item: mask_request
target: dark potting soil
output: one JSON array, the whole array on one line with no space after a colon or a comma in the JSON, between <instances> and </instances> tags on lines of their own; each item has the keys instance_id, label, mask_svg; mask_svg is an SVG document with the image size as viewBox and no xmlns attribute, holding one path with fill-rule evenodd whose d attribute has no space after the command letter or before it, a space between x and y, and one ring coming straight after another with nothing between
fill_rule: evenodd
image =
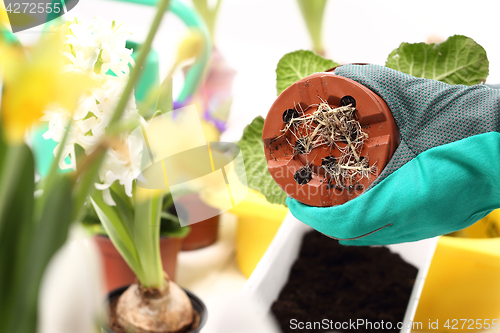
<instances>
[{"instance_id":1,"label":"dark potting soil","mask_svg":"<svg viewBox=\"0 0 500 333\"><path fill-rule=\"evenodd\" d=\"M125 330L118 322L117 314L116 313L116 309L119 298L117 297L109 302L109 324L112 331L116 333L131 333ZM200 322L200 314L193 308L193 321L190 326L175 333L183 333L188 332L197 328Z\"/></svg>"},{"instance_id":2,"label":"dark potting soil","mask_svg":"<svg viewBox=\"0 0 500 333\"><path fill-rule=\"evenodd\" d=\"M406 263L398 254L392 253L387 247L369 247L341 246L339 242L313 230L304 236L299 256L292 267L289 279L271 309L283 332L326 332L330 331L353 332L381 332L380 328L361 325L356 329L335 329L335 323L353 322L359 319L365 319L364 323L386 323L384 332L398 332L397 323L402 322L418 270L413 265ZM311 326L307 329L307 322L318 322L322 323L327 322L327 326ZM298 322L304 323L304 329L299 329ZM393 329L387 329L387 322L391 322Z\"/></svg>"}]
</instances>

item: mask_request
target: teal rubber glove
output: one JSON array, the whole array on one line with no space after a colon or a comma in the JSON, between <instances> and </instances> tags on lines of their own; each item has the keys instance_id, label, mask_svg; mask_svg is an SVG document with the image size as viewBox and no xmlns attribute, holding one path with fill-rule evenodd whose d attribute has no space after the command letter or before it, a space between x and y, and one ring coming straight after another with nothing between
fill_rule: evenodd
<instances>
[{"instance_id":1,"label":"teal rubber glove","mask_svg":"<svg viewBox=\"0 0 500 333\"><path fill-rule=\"evenodd\" d=\"M376 180L362 195L342 205L330 207L310 207L290 198L286 201L292 213L298 219L330 237L340 239L343 245L382 245L414 241L449 233L469 226L500 206L500 90L490 88L484 85L469 86L451 85L436 81L413 77L382 66L372 65L346 65L336 69L335 74L357 81L372 90L385 100L393 115L401 135L401 142L390 161Z\"/></svg>"}]
</instances>

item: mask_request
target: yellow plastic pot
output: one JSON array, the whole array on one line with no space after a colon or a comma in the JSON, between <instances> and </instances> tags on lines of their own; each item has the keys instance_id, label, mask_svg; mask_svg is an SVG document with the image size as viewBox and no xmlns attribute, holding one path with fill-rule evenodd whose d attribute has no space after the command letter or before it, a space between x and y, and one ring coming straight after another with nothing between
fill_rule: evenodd
<instances>
[{"instance_id":1,"label":"yellow plastic pot","mask_svg":"<svg viewBox=\"0 0 500 333\"><path fill-rule=\"evenodd\" d=\"M245 276L249 277L265 252L275 235L289 209L281 205L273 204L268 203L264 196L256 191L250 190L245 200L229 211L238 216L238 221L236 239L236 259L238 267Z\"/></svg>"},{"instance_id":2,"label":"yellow plastic pot","mask_svg":"<svg viewBox=\"0 0 500 333\"><path fill-rule=\"evenodd\" d=\"M438 320L438 330L462 331L467 329L472 320L462 327L463 322L459 319L479 319L482 326L488 318L490 326L494 318L500 328L500 238L484 238L492 235L500 224L500 211L497 210L472 226L459 232L460 237L442 236L439 240L426 280L414 321L423 323L423 329L427 328L429 321L434 322ZM453 319L457 319L458 323L452 330ZM463 236L472 236L481 238L464 238ZM444 326L449 319L450 328Z\"/></svg>"}]
</instances>

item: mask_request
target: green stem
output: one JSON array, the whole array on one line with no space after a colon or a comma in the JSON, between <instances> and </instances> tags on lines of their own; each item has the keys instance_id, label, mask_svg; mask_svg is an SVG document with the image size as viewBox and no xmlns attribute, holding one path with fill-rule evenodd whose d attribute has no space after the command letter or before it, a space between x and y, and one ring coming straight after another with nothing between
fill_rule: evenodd
<instances>
[{"instance_id":1,"label":"green stem","mask_svg":"<svg viewBox=\"0 0 500 333\"><path fill-rule=\"evenodd\" d=\"M111 125L118 121L122 116L134 87L140 76L148 54L151 48L152 42L161 22L165 12L169 6L170 0L161 0L159 6L145 42L143 43L134 67L131 72L129 79L116 108L113 116L110 122Z\"/></svg>"},{"instance_id":2,"label":"green stem","mask_svg":"<svg viewBox=\"0 0 500 333\"><path fill-rule=\"evenodd\" d=\"M136 207L135 216L135 222L136 232L134 236L135 242L142 266L150 265L150 270L143 271L141 283L146 286L159 287L163 285L163 269L161 263L159 245L159 214L161 207L159 199L150 199L149 203L144 203ZM148 54L151 48L152 42L162 20L164 14L169 6L170 0L161 0L158 6L156 14L146 39L142 46L133 69L119 101L109 125L113 125L120 120L131 95L135 84L138 80ZM147 223L150 225L143 225Z\"/></svg>"},{"instance_id":3,"label":"green stem","mask_svg":"<svg viewBox=\"0 0 500 333\"><path fill-rule=\"evenodd\" d=\"M43 193L40 199L36 201L34 213L35 221L38 221L43 211L48 194L51 190L57 177L58 171L59 173L58 167L60 159L61 160L64 148L68 139L72 124L72 121L69 121L66 128L62 139L58 145L59 148L56 155L54 160L52 162L51 167L47 176L44 181L43 189L44 189Z\"/></svg>"}]
</instances>

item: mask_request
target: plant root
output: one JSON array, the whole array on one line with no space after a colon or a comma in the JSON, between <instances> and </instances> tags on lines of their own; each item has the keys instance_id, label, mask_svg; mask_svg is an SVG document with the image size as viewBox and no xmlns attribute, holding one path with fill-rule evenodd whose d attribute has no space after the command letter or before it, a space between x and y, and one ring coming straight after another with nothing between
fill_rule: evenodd
<instances>
[{"instance_id":1,"label":"plant root","mask_svg":"<svg viewBox=\"0 0 500 333\"><path fill-rule=\"evenodd\" d=\"M327 146L332 151L336 149L340 152L340 157L329 156L323 159L321 166L324 170L329 183L335 182L337 186L344 188L357 183L361 179L366 178L375 173L376 169L375 165L369 166L368 156L360 156L365 141L369 138L354 115L356 110L353 103L336 108L332 108L327 102L321 100L321 104L311 105L305 110L299 105L300 110L287 110L283 117L286 126L279 137L285 136L287 142L293 149L294 155L310 153L314 149L321 146ZM306 115L307 109L317 105L317 110ZM339 145L340 141L345 145Z\"/></svg>"}]
</instances>

